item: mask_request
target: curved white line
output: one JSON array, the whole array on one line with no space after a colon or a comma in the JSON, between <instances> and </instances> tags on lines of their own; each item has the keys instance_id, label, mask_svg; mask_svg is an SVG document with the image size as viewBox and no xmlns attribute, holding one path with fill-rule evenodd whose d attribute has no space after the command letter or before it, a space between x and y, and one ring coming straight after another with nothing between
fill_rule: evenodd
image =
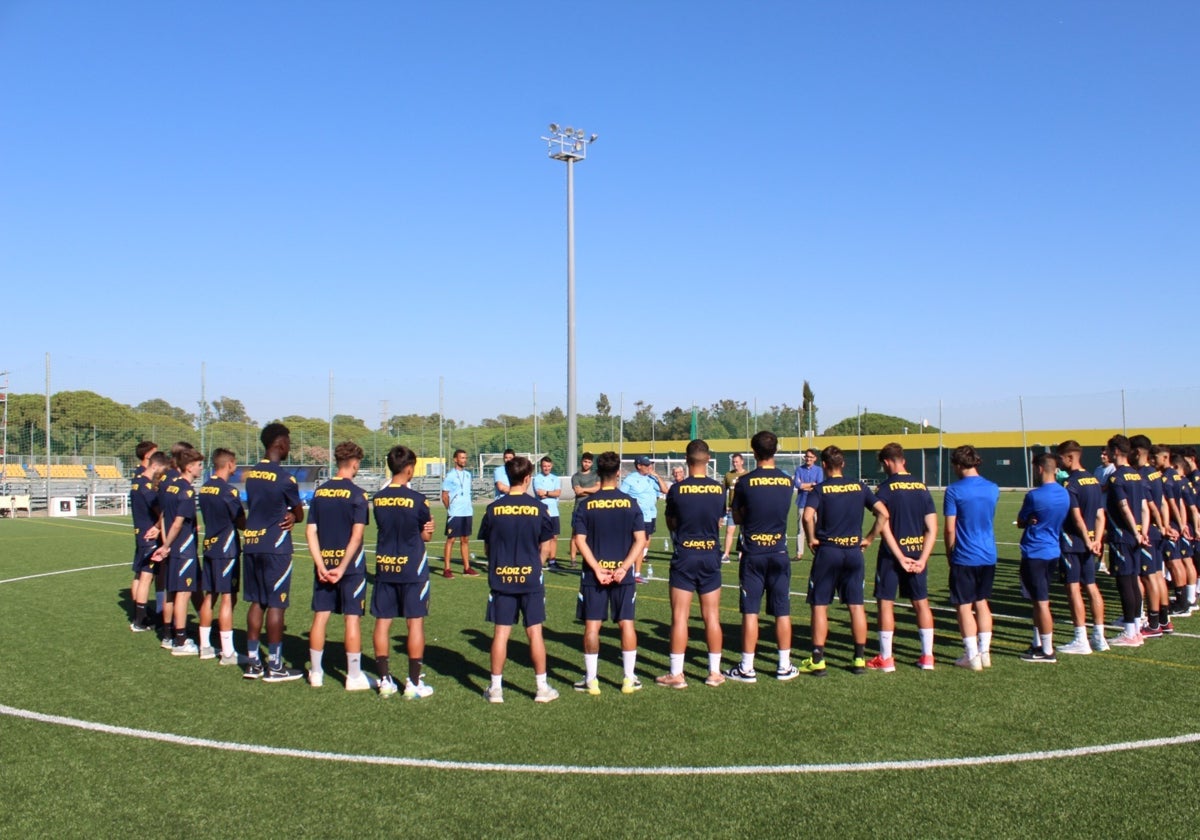
<instances>
[{"instance_id":1,"label":"curved white line","mask_svg":"<svg viewBox=\"0 0 1200 840\"><path fill-rule=\"evenodd\" d=\"M0 580L0 585L15 582L64 574L94 570L121 567L131 565L127 562L119 563L54 571L29 575L8 579Z\"/></svg>"},{"instance_id":2,"label":"curved white line","mask_svg":"<svg viewBox=\"0 0 1200 840\"><path fill-rule=\"evenodd\" d=\"M395 756L350 754L266 746L214 740L118 726L35 712L0 704L0 714L37 722L66 726L82 730L174 744L261 755L361 764L395 766L442 770L545 774L554 775L577 774L616 776L782 775L917 770L1016 763L1071 758L1200 742L1200 732L1177 736L1055 750L951 758L847 763L723 766L682 766L634 767L495 763L412 758Z\"/></svg>"}]
</instances>

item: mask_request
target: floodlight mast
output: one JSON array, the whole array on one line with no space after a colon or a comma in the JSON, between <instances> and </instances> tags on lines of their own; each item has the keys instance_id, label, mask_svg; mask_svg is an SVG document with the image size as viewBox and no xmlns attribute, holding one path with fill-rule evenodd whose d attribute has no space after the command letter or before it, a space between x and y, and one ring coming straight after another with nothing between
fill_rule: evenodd
<instances>
[{"instance_id":1,"label":"floodlight mast","mask_svg":"<svg viewBox=\"0 0 1200 840\"><path fill-rule=\"evenodd\" d=\"M548 156L552 159L565 162L567 170L567 362L568 366L567 387L567 475L573 475L578 469L577 455L578 445L577 421L575 315L573 165L586 159L587 147L598 138L596 134L586 135L583 129L560 127L556 122L548 125L549 135L541 138L548 145Z\"/></svg>"}]
</instances>

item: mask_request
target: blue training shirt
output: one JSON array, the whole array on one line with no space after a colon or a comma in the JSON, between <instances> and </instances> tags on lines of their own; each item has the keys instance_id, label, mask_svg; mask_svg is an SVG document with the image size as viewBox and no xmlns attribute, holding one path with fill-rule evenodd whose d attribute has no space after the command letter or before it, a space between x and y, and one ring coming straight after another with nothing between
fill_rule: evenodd
<instances>
[{"instance_id":1,"label":"blue training shirt","mask_svg":"<svg viewBox=\"0 0 1200 840\"><path fill-rule=\"evenodd\" d=\"M674 521L674 557L680 559L695 557L700 558L715 556L719 551L719 522L725 511L725 492L723 483L706 477L690 476L668 488L666 502L666 517L669 525Z\"/></svg>"},{"instance_id":2,"label":"blue training shirt","mask_svg":"<svg viewBox=\"0 0 1200 840\"><path fill-rule=\"evenodd\" d=\"M1055 482L1047 482L1026 493L1017 519L1026 523L1020 542L1022 558L1046 561L1057 560L1060 556L1060 535L1070 509L1070 497L1067 490Z\"/></svg>"},{"instance_id":3,"label":"blue training shirt","mask_svg":"<svg viewBox=\"0 0 1200 840\"><path fill-rule=\"evenodd\" d=\"M1071 510L1078 509L1087 527L1087 532L1081 535L1072 515L1068 513L1061 536L1063 553L1086 554L1090 552L1087 541L1095 539L1094 528L1098 512L1103 506L1103 489L1100 482L1093 473L1081 469L1075 471L1068 477L1065 488L1069 496Z\"/></svg>"},{"instance_id":4,"label":"blue training shirt","mask_svg":"<svg viewBox=\"0 0 1200 840\"><path fill-rule=\"evenodd\" d=\"M326 568L335 568L342 563L355 525L366 525L369 520L368 495L349 478L333 478L323 484L314 491L309 514L309 524L316 527L321 556ZM364 546L360 544L356 558L352 558L343 578L362 576L366 574Z\"/></svg>"},{"instance_id":5,"label":"blue training shirt","mask_svg":"<svg viewBox=\"0 0 1200 840\"><path fill-rule=\"evenodd\" d=\"M471 497L472 476L469 470L453 468L445 475L441 489L449 496L449 503L446 514L450 517L457 517L472 516L473 512Z\"/></svg>"},{"instance_id":6,"label":"blue training shirt","mask_svg":"<svg viewBox=\"0 0 1200 840\"><path fill-rule=\"evenodd\" d=\"M962 478L948 486L945 492L944 513L945 517L956 516L955 533L956 544L951 561L952 565L975 566L995 565L997 561L997 552L994 533L994 516L999 497L999 486L982 476L975 475Z\"/></svg>"},{"instance_id":7,"label":"blue training shirt","mask_svg":"<svg viewBox=\"0 0 1200 840\"><path fill-rule=\"evenodd\" d=\"M640 508L645 522L651 522L657 518L657 501L660 488L656 479L649 474L645 475L635 472L626 476L619 485L620 491L629 495L636 499Z\"/></svg>"},{"instance_id":8,"label":"blue training shirt","mask_svg":"<svg viewBox=\"0 0 1200 840\"><path fill-rule=\"evenodd\" d=\"M242 470L249 507L244 535L244 546L247 554L274 554L290 556L293 552L291 532L283 530L280 524L288 512L300 504L297 480L278 463L265 459L250 468Z\"/></svg>"},{"instance_id":9,"label":"blue training shirt","mask_svg":"<svg viewBox=\"0 0 1200 840\"><path fill-rule=\"evenodd\" d=\"M865 511L873 508L876 500L871 490L859 481L842 476L828 478L807 495L806 508L816 511L815 534L820 543L848 547L858 547L861 541Z\"/></svg>"},{"instance_id":10,"label":"blue training shirt","mask_svg":"<svg viewBox=\"0 0 1200 840\"><path fill-rule=\"evenodd\" d=\"M597 562L604 569L613 570L625 560L633 543L634 533L646 530L640 506L631 496L613 488L603 488L597 492L586 497L576 506L572 521L572 527L575 533L586 537L588 546ZM584 564L581 581L583 586L599 586L594 571L589 564ZM635 585L634 575L626 574L620 585Z\"/></svg>"},{"instance_id":11,"label":"blue training shirt","mask_svg":"<svg viewBox=\"0 0 1200 840\"><path fill-rule=\"evenodd\" d=\"M532 488L535 494L538 490L550 492L561 490L561 482L558 476L552 472L545 475L539 471L532 479ZM551 518L558 518L560 514L558 497L537 497L546 507Z\"/></svg>"},{"instance_id":12,"label":"blue training shirt","mask_svg":"<svg viewBox=\"0 0 1200 840\"><path fill-rule=\"evenodd\" d=\"M236 522L243 509L238 491L223 479L213 475L199 490L198 504L205 523L204 556L214 559L232 559L239 556L240 548Z\"/></svg>"},{"instance_id":13,"label":"blue training shirt","mask_svg":"<svg viewBox=\"0 0 1200 840\"><path fill-rule=\"evenodd\" d=\"M374 517L377 527L376 566L375 582L418 583L428 581L429 575L425 542L422 537L422 528L432 517L428 502L423 495L406 486L389 484L374 495L373 502Z\"/></svg>"}]
</instances>

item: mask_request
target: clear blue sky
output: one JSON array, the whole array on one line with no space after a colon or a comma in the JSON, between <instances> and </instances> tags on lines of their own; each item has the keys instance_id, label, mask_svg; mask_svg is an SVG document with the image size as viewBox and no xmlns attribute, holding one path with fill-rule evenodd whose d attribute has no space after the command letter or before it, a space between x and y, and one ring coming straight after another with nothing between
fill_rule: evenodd
<instances>
[{"instance_id":1,"label":"clear blue sky","mask_svg":"<svg viewBox=\"0 0 1200 840\"><path fill-rule=\"evenodd\" d=\"M446 415L463 420L530 411L535 383L539 410L565 403L565 170L538 139L551 120L601 135L576 173L579 408L590 411L599 392L664 409L727 398L797 405L803 378L812 381L824 425L867 404L871 410L933 420L944 398L949 429L1016 428L1019 394L1031 426L1118 424L1120 388L1130 392L1130 423L1196 423L1200 417L1193 318L1199 299L1200 6L1192 2L633 3L167 2L0 0L0 267L5 305L0 356L14 392L42 391L44 353L52 354L54 389L91 389L132 404L155 396L194 409L205 361L208 397L237 396L258 421L293 413L325 417L332 369L337 410L377 423L380 413L436 412L439 374L445 377Z\"/></svg>"}]
</instances>

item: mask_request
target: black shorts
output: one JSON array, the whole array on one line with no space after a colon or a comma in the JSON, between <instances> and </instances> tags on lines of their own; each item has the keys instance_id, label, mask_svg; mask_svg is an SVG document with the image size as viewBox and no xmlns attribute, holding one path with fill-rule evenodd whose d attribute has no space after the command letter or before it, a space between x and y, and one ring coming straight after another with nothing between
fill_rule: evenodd
<instances>
[{"instance_id":1,"label":"black shorts","mask_svg":"<svg viewBox=\"0 0 1200 840\"><path fill-rule=\"evenodd\" d=\"M361 616L365 613L366 599L366 575L358 575L351 577L343 577L335 583L322 582L314 576L313 594L311 608L313 612L329 612L349 616Z\"/></svg>"},{"instance_id":2,"label":"black shorts","mask_svg":"<svg viewBox=\"0 0 1200 840\"><path fill-rule=\"evenodd\" d=\"M136 547L131 567L134 574L139 575L143 573L153 573L155 564L150 560L156 549L156 545L152 544Z\"/></svg>"},{"instance_id":3,"label":"black shorts","mask_svg":"<svg viewBox=\"0 0 1200 840\"><path fill-rule=\"evenodd\" d=\"M473 516L454 516L447 519L445 530L445 536L448 538L457 538L462 537L470 539L472 535L473 527Z\"/></svg>"},{"instance_id":4,"label":"black shorts","mask_svg":"<svg viewBox=\"0 0 1200 840\"><path fill-rule=\"evenodd\" d=\"M631 621L635 620L636 584L613 584L606 586L581 586L577 601L577 621L601 621L610 620L614 622Z\"/></svg>"},{"instance_id":5,"label":"black shorts","mask_svg":"<svg viewBox=\"0 0 1200 840\"><path fill-rule=\"evenodd\" d=\"M1065 583L1089 585L1095 584L1098 561L1097 556L1089 552L1085 554L1073 553L1064 553L1059 562L1059 567Z\"/></svg>"},{"instance_id":6,"label":"black shorts","mask_svg":"<svg viewBox=\"0 0 1200 840\"><path fill-rule=\"evenodd\" d=\"M561 534L560 517L554 516L550 518L552 526L553 533L556 537Z\"/></svg>"},{"instance_id":7,"label":"black shorts","mask_svg":"<svg viewBox=\"0 0 1200 840\"><path fill-rule=\"evenodd\" d=\"M1139 574L1139 560L1141 545L1132 546L1121 542L1109 542L1109 556L1112 574L1119 576L1130 576Z\"/></svg>"},{"instance_id":8,"label":"black shorts","mask_svg":"<svg viewBox=\"0 0 1200 840\"><path fill-rule=\"evenodd\" d=\"M807 603L814 606L829 606L835 593L844 605L862 605L864 601L863 592L865 585L865 562L862 549L856 546L842 546L823 544L816 548L808 585Z\"/></svg>"},{"instance_id":9,"label":"black shorts","mask_svg":"<svg viewBox=\"0 0 1200 840\"><path fill-rule=\"evenodd\" d=\"M766 613L774 617L790 615L790 588L791 566L787 553L783 552L756 555L744 554L739 566L740 600L739 608L742 614L759 614L765 594L766 597Z\"/></svg>"},{"instance_id":10,"label":"black shorts","mask_svg":"<svg viewBox=\"0 0 1200 840\"><path fill-rule=\"evenodd\" d=\"M203 591L215 594L225 594L238 593L240 586L240 562L237 556L230 558L213 558L206 556L203 563L202 582Z\"/></svg>"},{"instance_id":11,"label":"black shorts","mask_svg":"<svg viewBox=\"0 0 1200 840\"><path fill-rule=\"evenodd\" d=\"M722 583L720 555L714 552L710 555L690 555L685 557L677 556L672 559L669 570L669 587L705 595L720 588Z\"/></svg>"},{"instance_id":12,"label":"black shorts","mask_svg":"<svg viewBox=\"0 0 1200 840\"><path fill-rule=\"evenodd\" d=\"M247 602L270 608L285 608L289 605L291 579L293 568L291 555L277 554L260 554L246 553L243 558L244 574L244 598Z\"/></svg>"},{"instance_id":13,"label":"black shorts","mask_svg":"<svg viewBox=\"0 0 1200 840\"><path fill-rule=\"evenodd\" d=\"M906 571L897 560L887 557L878 560L873 597L879 600L897 601L897 594L914 602L928 599L928 568L916 573Z\"/></svg>"},{"instance_id":14,"label":"black shorts","mask_svg":"<svg viewBox=\"0 0 1200 840\"><path fill-rule=\"evenodd\" d=\"M1049 591L1058 563L1058 559L1048 560L1023 557L1020 562L1019 572L1023 597L1038 602L1049 601Z\"/></svg>"},{"instance_id":15,"label":"black shorts","mask_svg":"<svg viewBox=\"0 0 1200 840\"><path fill-rule=\"evenodd\" d=\"M996 565L969 566L950 564L949 585L952 604L956 606L971 604L991 598Z\"/></svg>"}]
</instances>

